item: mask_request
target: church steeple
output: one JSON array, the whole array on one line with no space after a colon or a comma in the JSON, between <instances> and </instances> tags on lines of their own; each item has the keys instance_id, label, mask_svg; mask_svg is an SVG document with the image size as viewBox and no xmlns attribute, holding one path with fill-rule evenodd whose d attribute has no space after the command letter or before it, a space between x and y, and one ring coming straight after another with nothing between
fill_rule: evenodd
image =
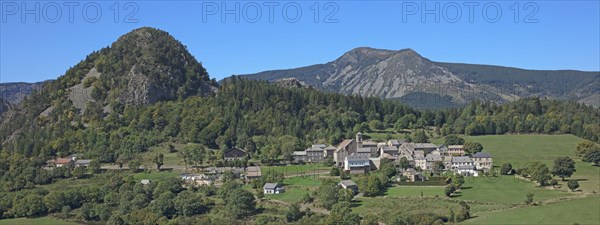
<instances>
[{"instance_id":1,"label":"church steeple","mask_svg":"<svg viewBox=\"0 0 600 225\"><path fill-rule=\"evenodd\" d=\"M356 138L357 146L358 148L362 148L363 137L361 132L359 132L356 134Z\"/></svg>"}]
</instances>

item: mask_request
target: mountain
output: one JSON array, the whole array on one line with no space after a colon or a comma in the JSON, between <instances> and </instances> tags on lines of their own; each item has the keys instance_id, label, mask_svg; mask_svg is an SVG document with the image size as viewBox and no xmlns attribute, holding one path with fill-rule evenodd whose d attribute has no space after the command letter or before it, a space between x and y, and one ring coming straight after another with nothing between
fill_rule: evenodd
<instances>
[{"instance_id":1,"label":"mountain","mask_svg":"<svg viewBox=\"0 0 600 225\"><path fill-rule=\"evenodd\" d=\"M154 28L143 27L132 31L120 37L110 46L90 54L83 60L66 71L66 73L55 80L48 81L34 94L30 96L20 105L13 104L12 113L5 113L0 123L0 135L10 135L26 126L30 129L34 129L34 123L58 122L51 119L60 120L62 115L68 112L68 120L82 119L81 123L86 124L93 120L97 121L111 112L123 113L126 107L131 106L135 107L147 105L162 101L182 99L192 96L207 96L214 95L218 86L214 79L210 79L206 70L187 50L187 48L168 33ZM19 93L17 87L28 87L32 89L28 84L11 85L13 93ZM22 92L13 96L24 96Z\"/></svg>"},{"instance_id":2,"label":"mountain","mask_svg":"<svg viewBox=\"0 0 600 225\"><path fill-rule=\"evenodd\" d=\"M337 59L331 62L292 69L267 71L254 74L241 75L248 79L261 80L272 82L285 78L294 78L318 89L339 93L397 99L416 107L429 108L460 106L474 99L490 100L503 103L521 98L536 96L557 99L582 101L588 104L600 106L600 99L594 97L599 95L600 73L568 70L559 71L526 70L514 68L495 66L449 63L434 62L420 55L412 49L407 49L396 51L360 47L347 52Z\"/></svg>"},{"instance_id":3,"label":"mountain","mask_svg":"<svg viewBox=\"0 0 600 225\"><path fill-rule=\"evenodd\" d=\"M122 36L108 48L101 50L95 62L95 66L89 70L85 77L91 79L90 85L82 84L98 89L100 93L94 94L93 89L91 94L102 98L106 97L124 104L138 105L149 104L162 100L180 99L193 95L210 95L216 90L216 82L210 80L207 72L197 60L188 52L186 47L166 32L151 28L140 28ZM90 77L99 77L95 79Z\"/></svg>"},{"instance_id":4,"label":"mountain","mask_svg":"<svg viewBox=\"0 0 600 225\"><path fill-rule=\"evenodd\" d=\"M0 97L6 101L7 101L14 105L18 105L23 99L25 97L31 94L35 90L41 90L42 86L46 81L41 82L31 83L22 82L6 83L0 83Z\"/></svg>"}]
</instances>

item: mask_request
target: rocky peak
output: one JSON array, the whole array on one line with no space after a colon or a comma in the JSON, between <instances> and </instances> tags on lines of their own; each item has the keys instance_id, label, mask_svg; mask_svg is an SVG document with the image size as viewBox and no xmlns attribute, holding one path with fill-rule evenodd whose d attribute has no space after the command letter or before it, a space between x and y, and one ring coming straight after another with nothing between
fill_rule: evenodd
<instances>
[{"instance_id":1,"label":"rocky peak","mask_svg":"<svg viewBox=\"0 0 600 225\"><path fill-rule=\"evenodd\" d=\"M132 31L122 36L105 52L100 52L110 60L110 64L104 64L97 69L104 75L101 79L111 79L123 85L117 88L107 87L112 92L111 96L117 96L119 101L126 104L139 105L150 104L162 100L170 100L179 99L194 95L212 95L217 87L216 81L210 79L204 67L188 52L186 47L167 32L149 27L144 27Z\"/></svg>"},{"instance_id":2,"label":"rocky peak","mask_svg":"<svg viewBox=\"0 0 600 225\"><path fill-rule=\"evenodd\" d=\"M278 86L288 88L305 88L310 87L309 85L295 78L282 78L284 79L280 79L275 82Z\"/></svg>"}]
</instances>

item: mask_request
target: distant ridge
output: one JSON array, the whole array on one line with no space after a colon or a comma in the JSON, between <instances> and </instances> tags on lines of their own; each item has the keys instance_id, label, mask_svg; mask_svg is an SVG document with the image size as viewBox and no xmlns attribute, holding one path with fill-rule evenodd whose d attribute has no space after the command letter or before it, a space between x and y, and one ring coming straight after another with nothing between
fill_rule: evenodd
<instances>
[{"instance_id":1,"label":"distant ridge","mask_svg":"<svg viewBox=\"0 0 600 225\"><path fill-rule=\"evenodd\" d=\"M488 100L501 103L515 100L521 98L535 96L545 98L576 101L590 105L600 106L600 72L588 72L572 70L528 70L508 67L457 63L434 62L422 56L412 49L394 50L377 49L366 47L361 47L350 50L332 62L291 69L266 71L254 74L239 75L249 79L262 80L273 82L285 78L294 78L318 89L333 92L396 99L406 99L416 93L423 93L444 98L444 106L460 106L475 99ZM437 108L442 107L438 103L403 101L407 104L421 108Z\"/></svg>"}]
</instances>

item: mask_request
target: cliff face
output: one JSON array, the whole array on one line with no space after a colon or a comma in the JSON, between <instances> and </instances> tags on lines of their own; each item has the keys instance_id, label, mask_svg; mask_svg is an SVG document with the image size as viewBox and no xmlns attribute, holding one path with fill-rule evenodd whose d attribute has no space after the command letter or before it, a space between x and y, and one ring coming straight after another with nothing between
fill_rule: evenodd
<instances>
[{"instance_id":1,"label":"cliff face","mask_svg":"<svg viewBox=\"0 0 600 225\"><path fill-rule=\"evenodd\" d=\"M10 102L7 101L2 98L0 98L0 118L2 118L2 114L7 111L11 109L12 106L11 106Z\"/></svg>"},{"instance_id":2,"label":"cliff face","mask_svg":"<svg viewBox=\"0 0 600 225\"><path fill-rule=\"evenodd\" d=\"M25 97L31 94L35 90L40 90L45 82L30 83L20 82L13 83L0 83L0 98L1 98L13 105L18 105L23 99Z\"/></svg>"}]
</instances>

